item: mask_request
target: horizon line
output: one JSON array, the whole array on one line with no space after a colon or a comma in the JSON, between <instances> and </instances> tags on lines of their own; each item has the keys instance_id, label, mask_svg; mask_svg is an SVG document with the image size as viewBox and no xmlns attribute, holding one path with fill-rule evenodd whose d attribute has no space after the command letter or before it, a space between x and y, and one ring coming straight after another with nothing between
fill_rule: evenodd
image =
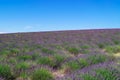
<instances>
[{"instance_id":1,"label":"horizon line","mask_svg":"<svg viewBox=\"0 0 120 80\"><path fill-rule=\"evenodd\" d=\"M20 31L22 32L0 32L0 34L11 34L24 33L31 33L44 32L56 32L69 31L80 31L93 30L109 30L116 29L120 29L120 28L99 28L93 29L94 28L90 29L72 29L60 30L49 30L37 31L30 31L26 32L28 31L24 32Z\"/></svg>"}]
</instances>

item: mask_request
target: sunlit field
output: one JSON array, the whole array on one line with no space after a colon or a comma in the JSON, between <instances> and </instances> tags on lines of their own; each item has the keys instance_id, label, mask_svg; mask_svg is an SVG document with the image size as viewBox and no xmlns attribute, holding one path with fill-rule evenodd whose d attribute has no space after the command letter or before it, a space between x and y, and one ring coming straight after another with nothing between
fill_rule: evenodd
<instances>
[{"instance_id":1,"label":"sunlit field","mask_svg":"<svg viewBox=\"0 0 120 80\"><path fill-rule=\"evenodd\" d=\"M0 80L119 80L120 78L120 29L102 29L100 30L80 30L66 31L46 32L23 33L5 34L0 34Z\"/></svg>"}]
</instances>

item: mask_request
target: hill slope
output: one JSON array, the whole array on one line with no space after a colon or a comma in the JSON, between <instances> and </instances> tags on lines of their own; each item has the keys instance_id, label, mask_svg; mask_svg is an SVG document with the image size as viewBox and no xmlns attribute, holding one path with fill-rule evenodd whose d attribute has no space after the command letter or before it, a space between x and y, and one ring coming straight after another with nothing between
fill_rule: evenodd
<instances>
[{"instance_id":1,"label":"hill slope","mask_svg":"<svg viewBox=\"0 0 120 80\"><path fill-rule=\"evenodd\" d=\"M44 32L21 33L7 34L0 34L0 74L1 78L0 80L102 80L106 79L111 80L116 80L120 78L120 74L119 69L120 71L119 65L119 61L120 55L119 57L120 47L120 29L100 29L96 30L82 30L64 31Z\"/></svg>"}]
</instances>

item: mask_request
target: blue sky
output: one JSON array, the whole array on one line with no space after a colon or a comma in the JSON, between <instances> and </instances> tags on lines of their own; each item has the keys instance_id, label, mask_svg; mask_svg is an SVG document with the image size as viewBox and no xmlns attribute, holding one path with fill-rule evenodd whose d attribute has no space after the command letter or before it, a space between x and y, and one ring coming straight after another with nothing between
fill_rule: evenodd
<instances>
[{"instance_id":1,"label":"blue sky","mask_svg":"<svg viewBox=\"0 0 120 80\"><path fill-rule=\"evenodd\" d=\"M28 32L43 31L70 30L90 29L113 28L120 28L120 0L0 0L0 33L7 32Z\"/></svg>"}]
</instances>

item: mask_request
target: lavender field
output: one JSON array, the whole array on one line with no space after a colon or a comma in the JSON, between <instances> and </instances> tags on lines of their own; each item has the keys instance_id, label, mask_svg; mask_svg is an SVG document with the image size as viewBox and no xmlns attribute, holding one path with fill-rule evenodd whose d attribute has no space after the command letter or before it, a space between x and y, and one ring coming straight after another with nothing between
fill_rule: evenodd
<instances>
[{"instance_id":1,"label":"lavender field","mask_svg":"<svg viewBox=\"0 0 120 80\"><path fill-rule=\"evenodd\" d=\"M0 80L120 80L120 29L99 29L97 30L83 30L63 31L43 32L19 33L3 34L0 34Z\"/></svg>"}]
</instances>

